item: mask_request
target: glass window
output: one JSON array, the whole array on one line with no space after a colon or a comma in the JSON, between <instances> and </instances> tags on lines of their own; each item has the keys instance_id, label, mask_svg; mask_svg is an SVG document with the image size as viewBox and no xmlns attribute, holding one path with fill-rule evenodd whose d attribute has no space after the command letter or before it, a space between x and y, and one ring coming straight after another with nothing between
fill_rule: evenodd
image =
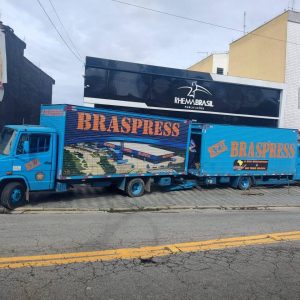
<instances>
[{"instance_id":1,"label":"glass window","mask_svg":"<svg viewBox=\"0 0 300 300\"><path fill-rule=\"evenodd\" d=\"M219 68L218 66L217 70L217 74L223 75L224 73L224 69L223 68Z\"/></svg>"},{"instance_id":2,"label":"glass window","mask_svg":"<svg viewBox=\"0 0 300 300\"><path fill-rule=\"evenodd\" d=\"M15 130L14 130L10 128L4 128L1 133L0 138L0 154L7 155L9 155L11 150L12 145L16 134Z\"/></svg>"},{"instance_id":3,"label":"glass window","mask_svg":"<svg viewBox=\"0 0 300 300\"><path fill-rule=\"evenodd\" d=\"M106 98L107 96L107 75L108 71L107 70L88 67L86 70L85 75L85 81L84 96L87 97L102 98Z\"/></svg>"},{"instance_id":4,"label":"glass window","mask_svg":"<svg viewBox=\"0 0 300 300\"><path fill-rule=\"evenodd\" d=\"M137 73L126 72L120 71L110 71L109 78L109 90L108 99L118 99L122 100L139 102L143 102L149 98L150 85L151 77L148 75Z\"/></svg>"},{"instance_id":5,"label":"glass window","mask_svg":"<svg viewBox=\"0 0 300 300\"><path fill-rule=\"evenodd\" d=\"M19 154L23 154L23 147L24 141L29 141L29 153L36 153L45 152L49 151L50 143L50 135L46 134L22 134L21 136L18 144L16 153Z\"/></svg>"}]
</instances>

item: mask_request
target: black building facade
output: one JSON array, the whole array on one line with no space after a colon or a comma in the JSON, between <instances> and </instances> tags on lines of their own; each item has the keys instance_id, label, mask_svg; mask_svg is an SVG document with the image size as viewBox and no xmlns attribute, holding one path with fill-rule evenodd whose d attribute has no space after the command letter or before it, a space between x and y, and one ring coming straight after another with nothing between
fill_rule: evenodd
<instances>
[{"instance_id":1,"label":"black building facade","mask_svg":"<svg viewBox=\"0 0 300 300\"><path fill-rule=\"evenodd\" d=\"M4 96L0 104L0 128L7 124L39 124L40 104L52 104L52 87L55 82L52 78L24 57L24 51L26 47L26 44L16 36L11 28L0 23L0 26L5 35L6 54L7 74L7 83L3 83L4 91Z\"/></svg>"},{"instance_id":2,"label":"black building facade","mask_svg":"<svg viewBox=\"0 0 300 300\"><path fill-rule=\"evenodd\" d=\"M92 103L97 107L116 107L120 110L185 118L202 123L216 123L257 126L277 127L279 118L281 90L273 88L258 86L217 81L213 79L212 74L171 68L160 67L91 57L86 57L84 98L86 103Z\"/></svg>"}]
</instances>

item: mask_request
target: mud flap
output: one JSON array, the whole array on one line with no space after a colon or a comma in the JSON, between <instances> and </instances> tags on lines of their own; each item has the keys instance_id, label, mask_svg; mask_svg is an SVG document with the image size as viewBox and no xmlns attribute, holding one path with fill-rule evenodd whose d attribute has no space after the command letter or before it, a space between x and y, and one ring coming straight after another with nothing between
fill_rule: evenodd
<instances>
[{"instance_id":1,"label":"mud flap","mask_svg":"<svg viewBox=\"0 0 300 300\"><path fill-rule=\"evenodd\" d=\"M154 180L150 177L149 177L145 179L145 191L149 193L151 192L151 185L153 181Z\"/></svg>"},{"instance_id":2,"label":"mud flap","mask_svg":"<svg viewBox=\"0 0 300 300\"><path fill-rule=\"evenodd\" d=\"M30 192L29 193L29 189L27 186L25 194L25 199L28 203L29 202Z\"/></svg>"}]
</instances>

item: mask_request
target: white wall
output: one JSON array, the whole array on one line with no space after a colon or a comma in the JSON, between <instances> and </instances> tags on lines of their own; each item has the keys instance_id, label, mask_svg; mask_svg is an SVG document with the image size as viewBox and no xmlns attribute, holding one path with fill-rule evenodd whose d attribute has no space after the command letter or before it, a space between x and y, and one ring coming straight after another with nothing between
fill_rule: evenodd
<instances>
[{"instance_id":1,"label":"white wall","mask_svg":"<svg viewBox=\"0 0 300 300\"><path fill-rule=\"evenodd\" d=\"M228 74L229 56L227 53L223 53L221 54L213 54L213 60L212 73L217 73L217 68L223 68L224 70L224 75L226 75Z\"/></svg>"},{"instance_id":2,"label":"white wall","mask_svg":"<svg viewBox=\"0 0 300 300\"><path fill-rule=\"evenodd\" d=\"M286 76L285 80L286 84L286 98L282 108L282 112L283 116L281 126L283 127L300 129L300 94L299 96L300 90L300 24L295 22L288 22L287 32L287 36L288 44L287 42L286 63Z\"/></svg>"}]
</instances>

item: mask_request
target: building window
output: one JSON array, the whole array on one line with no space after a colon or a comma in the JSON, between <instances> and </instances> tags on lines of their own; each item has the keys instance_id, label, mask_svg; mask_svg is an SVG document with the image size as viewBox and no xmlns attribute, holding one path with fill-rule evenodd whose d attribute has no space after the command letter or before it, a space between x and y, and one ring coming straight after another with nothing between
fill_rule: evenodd
<instances>
[{"instance_id":1,"label":"building window","mask_svg":"<svg viewBox=\"0 0 300 300\"><path fill-rule=\"evenodd\" d=\"M219 68L218 66L217 70L217 74L222 75L224 75L224 68Z\"/></svg>"}]
</instances>

